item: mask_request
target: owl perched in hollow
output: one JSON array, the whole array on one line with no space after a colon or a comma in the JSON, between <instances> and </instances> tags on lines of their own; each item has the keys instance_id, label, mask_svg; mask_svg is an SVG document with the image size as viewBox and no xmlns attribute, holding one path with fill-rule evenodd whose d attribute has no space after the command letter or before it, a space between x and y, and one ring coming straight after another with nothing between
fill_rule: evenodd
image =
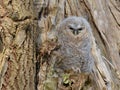
<instances>
[{"instance_id":1,"label":"owl perched in hollow","mask_svg":"<svg viewBox=\"0 0 120 90\"><path fill-rule=\"evenodd\" d=\"M67 18L61 22L57 29L58 42L60 46L60 47L57 52L59 53L59 57L57 59L55 63L55 70L59 72L60 71L68 72L71 71L77 72L82 73L80 72L86 73L90 73L92 71L92 67L94 62L93 63L93 58L91 52L92 45L92 41L91 37L92 33L91 28L89 24L84 18L80 17L78 17L72 16Z\"/></svg>"}]
</instances>

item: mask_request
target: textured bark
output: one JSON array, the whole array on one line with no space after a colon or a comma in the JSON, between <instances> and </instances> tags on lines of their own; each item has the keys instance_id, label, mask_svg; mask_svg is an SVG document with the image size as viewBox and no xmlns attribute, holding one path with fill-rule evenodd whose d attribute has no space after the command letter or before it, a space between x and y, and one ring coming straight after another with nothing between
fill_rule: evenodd
<instances>
[{"instance_id":1,"label":"textured bark","mask_svg":"<svg viewBox=\"0 0 120 90\"><path fill-rule=\"evenodd\" d=\"M46 43L46 46L44 45L47 40L51 39L52 36L55 36L53 35L49 35L54 32L55 32L57 25L65 18L69 16L81 16L87 19L89 22L92 28L95 40L94 46L93 47L92 54L94 55L95 61L95 66L92 74L93 74L89 83L81 84L82 90L119 90L120 88L120 81L119 83L120 75L120 66L119 68L120 62L120 36L119 38L120 30L120 20L119 15L120 17L120 11L119 9L120 5L120 1L118 0L44 0L36 0L35 5L36 3L39 20L39 31L40 31L37 43L38 48L46 47L47 49L50 44ZM39 79L38 84L38 90L70 90L63 88L61 89L55 85L60 81L56 78L53 79L53 72L51 68L53 63L48 64L46 63L42 63L44 64L40 64L40 69L38 75ZM44 61L44 58L40 57L42 58L38 59ZM50 52L48 48L47 51ZM78 90L80 89L76 89L74 90ZM43 45L43 46L40 45L44 44ZM82 77L81 80L83 79Z\"/></svg>"},{"instance_id":2,"label":"textured bark","mask_svg":"<svg viewBox=\"0 0 120 90\"><path fill-rule=\"evenodd\" d=\"M35 72L36 74L35 65L35 59L36 61L35 54L36 54L35 47L35 35L37 22L36 24L35 20L36 16L34 12L33 1L31 0L0 0L0 90L35 90Z\"/></svg>"},{"instance_id":3,"label":"textured bark","mask_svg":"<svg viewBox=\"0 0 120 90\"><path fill-rule=\"evenodd\" d=\"M74 90L120 90L120 66L119 68L120 62L120 18L119 19L120 13L120 0L33 0L0 0L0 90L70 90L71 88ZM95 65L92 73L88 79L85 74L77 75L73 75L72 78L78 82L71 86L70 77L67 73L63 78L69 85L66 87L63 85L58 85L60 79L54 75L53 67L54 63L54 54L50 54L55 47L52 42L45 42L50 39L55 38L54 32L55 32L58 24L65 18L70 16L81 16L87 19L91 26L93 31L92 31L94 35L93 42L95 37L95 43L93 44L92 53L94 57L95 61ZM38 21L39 27L37 27L37 19ZM42 55L39 51L43 50ZM37 40L35 39L38 35ZM36 56L37 58L37 64L36 61ZM50 55L46 55L46 53L49 54ZM48 58L51 57L52 59ZM49 60L51 61L44 61ZM37 50L36 48L37 45Z\"/></svg>"}]
</instances>

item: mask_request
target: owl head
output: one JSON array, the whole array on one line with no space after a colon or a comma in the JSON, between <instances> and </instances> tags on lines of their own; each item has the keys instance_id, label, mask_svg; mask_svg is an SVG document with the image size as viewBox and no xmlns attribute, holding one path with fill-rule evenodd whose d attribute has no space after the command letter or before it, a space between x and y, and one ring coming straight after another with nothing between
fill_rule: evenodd
<instances>
[{"instance_id":1,"label":"owl head","mask_svg":"<svg viewBox=\"0 0 120 90\"><path fill-rule=\"evenodd\" d=\"M91 36L90 34L93 34L91 32L91 28L89 24L86 19L85 19L82 17L71 16L67 18L61 22L58 28L58 33L61 37L65 38L69 38L69 40L77 41L75 40L78 39L82 39L83 37L83 39L87 38Z\"/></svg>"}]
</instances>

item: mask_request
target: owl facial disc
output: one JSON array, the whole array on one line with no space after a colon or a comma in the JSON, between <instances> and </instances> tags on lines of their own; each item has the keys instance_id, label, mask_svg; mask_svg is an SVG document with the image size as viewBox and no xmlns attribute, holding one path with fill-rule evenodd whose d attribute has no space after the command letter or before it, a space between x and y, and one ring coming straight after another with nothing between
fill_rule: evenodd
<instances>
[{"instance_id":1,"label":"owl facial disc","mask_svg":"<svg viewBox=\"0 0 120 90\"><path fill-rule=\"evenodd\" d=\"M70 30L71 30L74 35L78 35L84 28L83 26L77 25L77 27L76 27L72 24L71 24L68 26Z\"/></svg>"}]
</instances>

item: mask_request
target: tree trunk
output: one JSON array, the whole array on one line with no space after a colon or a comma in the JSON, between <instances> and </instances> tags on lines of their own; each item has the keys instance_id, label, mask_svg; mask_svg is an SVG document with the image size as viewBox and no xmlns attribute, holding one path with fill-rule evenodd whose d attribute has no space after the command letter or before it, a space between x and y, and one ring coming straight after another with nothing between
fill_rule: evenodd
<instances>
[{"instance_id":1,"label":"tree trunk","mask_svg":"<svg viewBox=\"0 0 120 90\"><path fill-rule=\"evenodd\" d=\"M0 0L0 90L35 90L35 78L36 68L35 63L36 59L35 54L36 56L35 41L36 27L37 23L35 21L36 16L34 13L33 0Z\"/></svg>"},{"instance_id":2,"label":"tree trunk","mask_svg":"<svg viewBox=\"0 0 120 90\"><path fill-rule=\"evenodd\" d=\"M0 90L72 90L88 90L120 90L120 66L119 68L120 62L120 18L119 19L120 13L120 0L0 0ZM54 32L56 32L57 27L61 21L70 16L81 16L85 18L90 23L95 40L93 46L92 53L94 57L95 64L91 75L87 76L83 74L79 75L73 75L74 79L78 80L78 83L74 83L71 85L68 74L64 74L63 79L66 80L67 86L59 86L60 79L53 74L54 72L53 68L54 62L54 58L49 58L54 56L54 54L48 55L54 48L51 44L51 42L46 42L50 38L54 37ZM37 20L39 26L37 28ZM44 49L44 47L47 48L50 47L49 49ZM45 52L41 53L41 51L42 50ZM50 59L52 61L46 61ZM46 54L47 51L47 55Z\"/></svg>"},{"instance_id":3,"label":"tree trunk","mask_svg":"<svg viewBox=\"0 0 120 90\"><path fill-rule=\"evenodd\" d=\"M90 78L84 81L84 77L80 76L78 76L78 80L80 77L79 88L72 90L120 90L120 86L119 88L120 82L119 83L120 75L120 66L119 68L120 62L120 36L119 38L120 30L120 18L119 20L120 11L119 13L120 1L118 0L114 1L110 0L63 0L44 0L46 1L40 0L36 0L35 5L36 3L39 20L38 22L39 26L39 32L40 30L39 36L37 42L38 46L37 48L41 50L41 48L46 47L47 48L49 47L50 43L45 43L48 39L48 41L56 30L57 27L62 20L70 16L81 16L87 19L90 24L92 28L95 40L93 47L92 53L95 59L95 64L94 69ZM53 66L53 62L48 64L45 61L44 63L40 63L40 69L38 75L39 78L38 83L38 90L69 90L69 89L65 87L61 89L58 84L59 81L58 78L54 77L53 73L54 73L52 66ZM40 62L45 60L49 60L49 59L38 55L38 56L42 58L39 58ZM50 52L48 48L48 53L49 52Z\"/></svg>"}]
</instances>

